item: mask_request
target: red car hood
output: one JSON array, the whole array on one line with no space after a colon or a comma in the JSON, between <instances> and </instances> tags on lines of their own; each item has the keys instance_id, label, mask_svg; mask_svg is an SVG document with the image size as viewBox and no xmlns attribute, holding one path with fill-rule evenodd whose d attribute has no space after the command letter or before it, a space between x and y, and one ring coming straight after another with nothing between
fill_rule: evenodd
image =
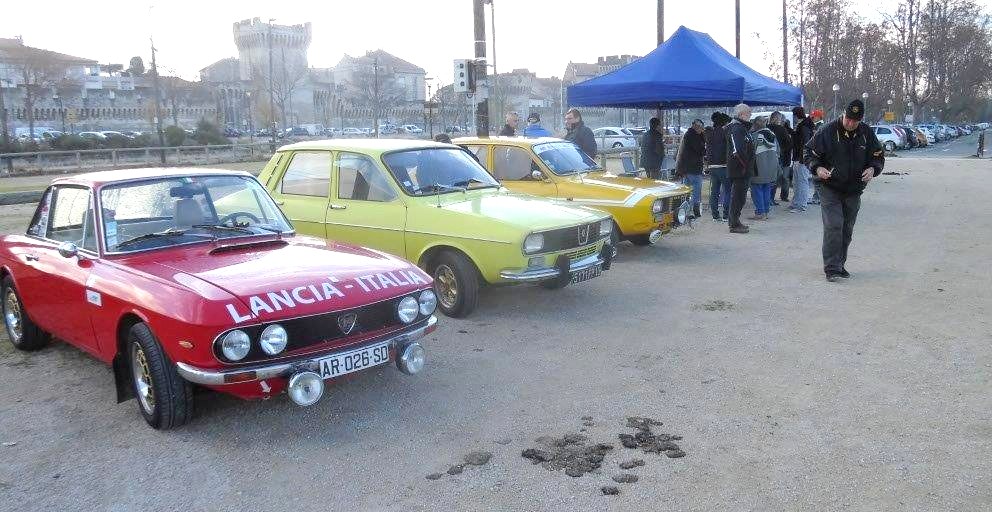
<instances>
[{"instance_id":1,"label":"red car hood","mask_svg":"<svg viewBox=\"0 0 992 512\"><path fill-rule=\"evenodd\" d=\"M225 245L201 245L131 257L120 262L136 270L154 275L193 290L208 299L221 301L234 323L253 323L351 308L391 298L429 286L432 282L428 275L407 261L373 250L306 237L295 237L284 241L270 240L263 243L229 243Z\"/></svg>"}]
</instances>

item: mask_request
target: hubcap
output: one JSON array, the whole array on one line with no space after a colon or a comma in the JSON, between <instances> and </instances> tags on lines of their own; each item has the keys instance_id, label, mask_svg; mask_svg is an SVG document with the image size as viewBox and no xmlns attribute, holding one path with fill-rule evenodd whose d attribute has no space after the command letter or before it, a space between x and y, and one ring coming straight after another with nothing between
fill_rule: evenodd
<instances>
[{"instance_id":1,"label":"hubcap","mask_svg":"<svg viewBox=\"0 0 992 512\"><path fill-rule=\"evenodd\" d=\"M439 265L435 271L435 290L439 301L444 308L449 309L454 308L457 302L458 296L458 288L456 279L454 273L451 268L446 265Z\"/></svg>"},{"instance_id":2,"label":"hubcap","mask_svg":"<svg viewBox=\"0 0 992 512\"><path fill-rule=\"evenodd\" d=\"M14 343L19 343L23 335L23 324L22 313L19 301L13 289L8 288L5 295L3 313L8 333Z\"/></svg>"},{"instance_id":3,"label":"hubcap","mask_svg":"<svg viewBox=\"0 0 992 512\"><path fill-rule=\"evenodd\" d=\"M131 361L136 393L143 409L149 414L153 413L155 404L154 391L146 357L142 348L136 342L133 347Z\"/></svg>"}]
</instances>

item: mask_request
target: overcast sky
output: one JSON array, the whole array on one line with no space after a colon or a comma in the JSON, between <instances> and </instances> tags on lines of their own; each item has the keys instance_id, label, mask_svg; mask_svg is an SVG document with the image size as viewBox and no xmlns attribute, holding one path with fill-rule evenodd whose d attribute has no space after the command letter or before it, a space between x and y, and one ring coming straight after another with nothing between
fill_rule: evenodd
<instances>
[{"instance_id":1,"label":"overcast sky","mask_svg":"<svg viewBox=\"0 0 992 512\"><path fill-rule=\"evenodd\" d=\"M313 67L331 67L345 54L360 55L378 47L420 66L441 83L451 83L452 59L473 57L472 0L325 0L321 2L241 0L236 2L173 0L169 2L136 0L64 1L27 2L7 0L0 21L0 37L22 36L25 44L109 63L127 63L130 57L140 54L149 64L148 34L154 33L160 67L165 72L196 80L200 69L222 58L238 56L231 31L233 22L254 17L275 19L281 24L312 23L313 37L308 60ZM495 0L496 66L501 71L526 67L542 76L561 76L568 62L594 62L598 56L620 54L644 55L656 46L656 0ZM741 57L744 63L767 75L770 63L765 53L781 58L781 0L742 0ZM734 0L667 0L664 30L668 36L681 25L708 33L730 53L734 52ZM860 15L877 19L879 6L893 4L895 0L855 1ZM979 0L988 6L992 0Z\"/></svg>"}]
</instances>

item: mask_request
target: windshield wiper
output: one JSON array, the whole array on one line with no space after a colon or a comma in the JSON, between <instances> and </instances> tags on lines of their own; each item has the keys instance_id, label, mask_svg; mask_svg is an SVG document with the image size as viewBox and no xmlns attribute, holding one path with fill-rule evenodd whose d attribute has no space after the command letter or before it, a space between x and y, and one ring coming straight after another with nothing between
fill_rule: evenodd
<instances>
[{"instance_id":1,"label":"windshield wiper","mask_svg":"<svg viewBox=\"0 0 992 512\"><path fill-rule=\"evenodd\" d=\"M172 238L180 236L196 236L209 238L213 238L209 235L197 234L191 234L184 230L170 229L162 232L153 232L141 235L124 241L117 244L115 248L119 249L137 242L158 238L168 237Z\"/></svg>"},{"instance_id":2,"label":"windshield wiper","mask_svg":"<svg viewBox=\"0 0 992 512\"><path fill-rule=\"evenodd\" d=\"M219 224L196 224L191 226L192 228L203 229L214 229L224 231L235 231L245 233L253 234L255 233L246 227L236 226L230 226Z\"/></svg>"},{"instance_id":3,"label":"windshield wiper","mask_svg":"<svg viewBox=\"0 0 992 512\"><path fill-rule=\"evenodd\" d=\"M467 188L463 187L453 186L439 184L435 183L427 186L417 188L414 192L419 193L429 190L433 191L436 193L443 191L447 192L454 191L458 191L465 192Z\"/></svg>"},{"instance_id":4,"label":"windshield wiper","mask_svg":"<svg viewBox=\"0 0 992 512\"><path fill-rule=\"evenodd\" d=\"M473 183L483 184L487 187L498 187L499 185L484 182L476 178L468 178L468 179L452 183L453 186L459 186L468 188Z\"/></svg>"}]
</instances>

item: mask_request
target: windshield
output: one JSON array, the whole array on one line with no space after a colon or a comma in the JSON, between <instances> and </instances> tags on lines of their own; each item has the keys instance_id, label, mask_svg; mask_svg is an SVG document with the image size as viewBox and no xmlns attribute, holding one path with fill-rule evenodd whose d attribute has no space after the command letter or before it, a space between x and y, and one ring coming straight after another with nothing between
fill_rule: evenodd
<instances>
[{"instance_id":1,"label":"windshield","mask_svg":"<svg viewBox=\"0 0 992 512\"><path fill-rule=\"evenodd\" d=\"M384 155L383 160L396 180L409 195L422 196L478 188L499 187L499 183L466 151L453 148L428 148L416 150L410 150L391 153Z\"/></svg>"},{"instance_id":2,"label":"windshield","mask_svg":"<svg viewBox=\"0 0 992 512\"><path fill-rule=\"evenodd\" d=\"M291 232L292 227L257 181L247 176L200 176L196 177L174 177L139 181L104 187L100 194L106 252L127 252L235 237L270 235L274 233Z\"/></svg>"},{"instance_id":3,"label":"windshield","mask_svg":"<svg viewBox=\"0 0 992 512\"><path fill-rule=\"evenodd\" d=\"M534 146L534 151L552 172L558 175L565 175L596 170L601 170L597 163L590 157L583 152L573 143L564 141L560 142L552 142L539 144Z\"/></svg>"}]
</instances>

